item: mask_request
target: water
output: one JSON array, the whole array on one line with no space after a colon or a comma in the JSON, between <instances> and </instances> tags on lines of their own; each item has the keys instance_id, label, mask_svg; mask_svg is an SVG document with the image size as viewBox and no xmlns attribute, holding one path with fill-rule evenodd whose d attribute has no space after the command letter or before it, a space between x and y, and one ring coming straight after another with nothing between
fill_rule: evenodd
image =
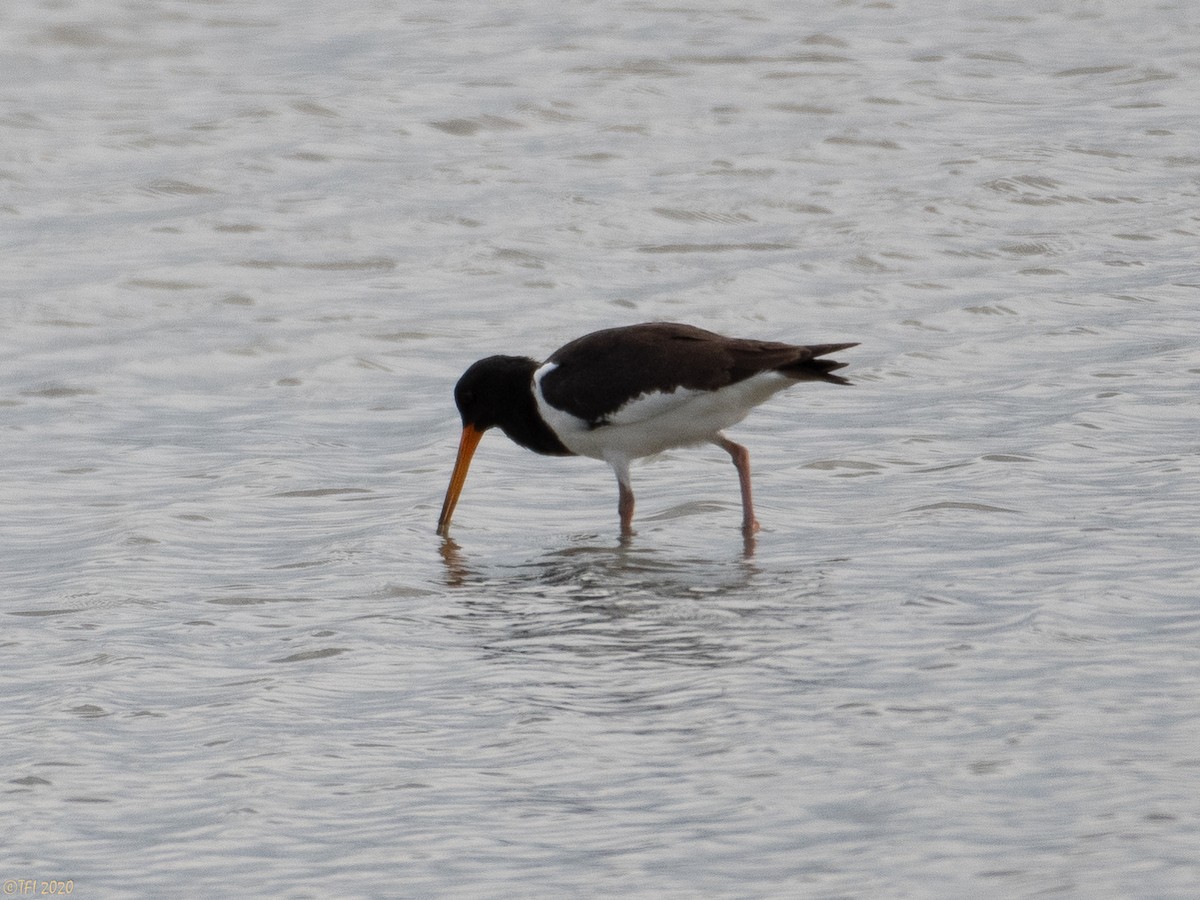
<instances>
[{"instance_id":1,"label":"water","mask_svg":"<svg viewBox=\"0 0 1200 900\"><path fill-rule=\"evenodd\" d=\"M643 4L76 2L11 4L0 16L0 234L3 620L3 879L72 880L77 895L418 896L1195 896L1200 888L1197 439L1200 23L1191 4L1088 2ZM466 364L492 351L542 355L590 329L658 318L783 341L862 341L845 356L855 387L804 385L764 406L734 432L751 449L762 534L750 553L741 545L736 476L718 449L677 451L635 469L638 536L619 544L612 473L594 461L537 458L490 434L477 455L448 544L432 534L458 432L449 389Z\"/></svg>"}]
</instances>

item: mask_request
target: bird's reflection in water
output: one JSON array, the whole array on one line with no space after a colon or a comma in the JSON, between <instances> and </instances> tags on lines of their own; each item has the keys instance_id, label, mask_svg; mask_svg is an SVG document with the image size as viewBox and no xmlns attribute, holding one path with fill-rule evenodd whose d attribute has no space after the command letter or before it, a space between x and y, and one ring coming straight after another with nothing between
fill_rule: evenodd
<instances>
[{"instance_id":1,"label":"bird's reflection in water","mask_svg":"<svg viewBox=\"0 0 1200 900\"><path fill-rule=\"evenodd\" d=\"M450 537L442 538L439 549L445 571L445 584L452 588L495 583L499 571L501 580L514 587L577 585L594 585L605 590L639 588L679 591L691 595L698 585L706 589L716 583L743 583L758 570L753 564L756 540L752 534L743 537L740 556L731 551L725 554L672 553L657 546L639 543L637 535L623 534L610 543L595 533L570 536L563 545L522 562L484 562L482 553L475 558ZM731 540L728 550L734 551L736 546Z\"/></svg>"},{"instance_id":2,"label":"bird's reflection in water","mask_svg":"<svg viewBox=\"0 0 1200 900\"><path fill-rule=\"evenodd\" d=\"M447 584L454 588L453 601L440 613L447 627L476 642L484 659L523 665L541 659L555 672L554 685L600 683L606 660L616 666L609 674L619 680L647 665L666 664L670 671L722 668L759 659L778 651L777 635L795 633L795 620L834 603L827 584L831 560L797 561L794 554L781 551L766 563L744 559L738 542L727 540L719 551L709 549L710 542L691 540L685 547L656 545L651 538L618 541L613 534L578 533L553 537L557 544L519 559L506 558L496 544L465 550L449 539L441 545Z\"/></svg>"},{"instance_id":3,"label":"bird's reflection in water","mask_svg":"<svg viewBox=\"0 0 1200 900\"><path fill-rule=\"evenodd\" d=\"M565 560L575 561L586 560L589 566L602 560L603 567L613 576L642 571L645 565L684 571L706 569L714 564L732 561L724 554L737 545L731 540L709 554L677 557L673 562L668 562L669 552L640 537L636 531L621 531L612 543L608 543L602 535L595 533L577 534L569 537L567 546L547 552L540 563L525 563L522 568L532 565L544 567L546 578ZM483 577L470 566L462 548L452 537L440 538L439 550L446 571L445 584L457 588ZM740 562L750 570L757 550L758 540L756 532L742 531ZM710 505L691 503L672 508L649 520L678 518L687 512L694 512L693 506L708 509Z\"/></svg>"},{"instance_id":4,"label":"bird's reflection in water","mask_svg":"<svg viewBox=\"0 0 1200 900\"><path fill-rule=\"evenodd\" d=\"M460 546L450 537L441 538L439 550L446 572L446 584L450 587L461 587L471 581L474 573L465 562Z\"/></svg>"},{"instance_id":5,"label":"bird's reflection in water","mask_svg":"<svg viewBox=\"0 0 1200 900\"><path fill-rule=\"evenodd\" d=\"M556 660L555 667L570 666L569 659L599 666L601 660L633 660L637 666L662 663L689 668L722 667L760 652L751 636L777 615L773 592L763 593L757 585L758 569L741 561L735 541L723 557L715 560L696 551L679 552L591 535L575 535L561 546L519 563L474 560L472 554L449 542L443 545L447 582L456 588L456 602L444 614L453 628L475 635L485 658L509 662L532 658Z\"/></svg>"},{"instance_id":6,"label":"bird's reflection in water","mask_svg":"<svg viewBox=\"0 0 1200 900\"><path fill-rule=\"evenodd\" d=\"M743 532L743 549L742 558L746 561L752 560L755 554L757 547L757 533Z\"/></svg>"}]
</instances>

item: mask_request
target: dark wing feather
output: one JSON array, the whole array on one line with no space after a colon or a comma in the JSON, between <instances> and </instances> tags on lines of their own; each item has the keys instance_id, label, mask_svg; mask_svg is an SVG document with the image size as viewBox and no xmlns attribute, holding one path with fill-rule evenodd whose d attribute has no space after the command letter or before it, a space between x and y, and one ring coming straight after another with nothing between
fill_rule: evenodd
<instances>
[{"instance_id":1,"label":"dark wing feather","mask_svg":"<svg viewBox=\"0 0 1200 900\"><path fill-rule=\"evenodd\" d=\"M772 342L730 338L684 324L650 323L641 325L603 330L586 335L559 348L547 361L558 365L540 381L544 398L551 404L596 425L633 399L650 392L672 393L679 387L697 390L715 390L764 371L775 370L799 380L824 380L845 384L845 380L829 373L845 364L815 358L856 344L833 344L808 347Z\"/></svg>"}]
</instances>

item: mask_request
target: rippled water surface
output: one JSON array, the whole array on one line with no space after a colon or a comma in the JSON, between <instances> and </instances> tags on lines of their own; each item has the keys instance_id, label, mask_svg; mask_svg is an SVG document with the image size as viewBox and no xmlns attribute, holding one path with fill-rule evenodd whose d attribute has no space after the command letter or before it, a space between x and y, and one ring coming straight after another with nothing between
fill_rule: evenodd
<instances>
[{"instance_id":1,"label":"rippled water surface","mask_svg":"<svg viewBox=\"0 0 1200 900\"><path fill-rule=\"evenodd\" d=\"M944 896L1194 897L1200 894L1200 648L1197 381L1200 374L1200 16L1191 2L716 3L62 1L7 4L0 14L0 574L4 887L70 878L77 896ZM459 431L450 388L468 362L495 351L542 356L589 329L659 318L778 341L862 341L844 357L856 386L803 385L772 400L732 433L751 448L762 534L743 547L734 470L716 448L675 451L636 468L638 535L618 543L612 473L595 461L538 458L491 434L483 441L447 543L432 533Z\"/></svg>"}]
</instances>

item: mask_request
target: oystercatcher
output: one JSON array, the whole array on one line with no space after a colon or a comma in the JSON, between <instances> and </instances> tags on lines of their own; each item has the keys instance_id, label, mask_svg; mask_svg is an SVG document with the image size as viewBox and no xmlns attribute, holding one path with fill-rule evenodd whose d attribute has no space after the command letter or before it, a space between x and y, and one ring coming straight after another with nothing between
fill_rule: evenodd
<instances>
[{"instance_id":1,"label":"oystercatcher","mask_svg":"<svg viewBox=\"0 0 1200 900\"><path fill-rule=\"evenodd\" d=\"M544 455L579 455L605 460L615 472L619 487L619 513L622 536L631 535L634 500L629 473L630 461L676 447L712 442L729 453L739 476L743 510L743 531L748 537L760 528L753 511L748 451L721 433L778 391L800 381L850 382L832 372L847 364L820 357L858 345L852 342L803 346L727 337L685 324L656 322L601 330L567 343L542 363L526 357L490 356L471 365L456 384L454 396L463 424L458 453L437 526L438 534L446 535L473 454L484 431L497 426L517 444Z\"/></svg>"}]
</instances>

